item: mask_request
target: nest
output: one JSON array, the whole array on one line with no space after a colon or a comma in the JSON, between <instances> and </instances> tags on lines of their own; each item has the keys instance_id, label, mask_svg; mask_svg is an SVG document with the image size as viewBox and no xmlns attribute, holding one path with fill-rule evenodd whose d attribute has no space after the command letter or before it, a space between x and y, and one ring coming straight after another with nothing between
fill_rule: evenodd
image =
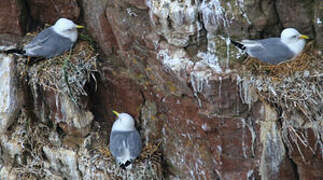
<instances>
[{"instance_id":1,"label":"nest","mask_svg":"<svg viewBox=\"0 0 323 180\"><path fill-rule=\"evenodd\" d=\"M322 74L323 70L323 59L314 55L311 52L307 51L294 59L294 60L277 65L269 65L252 58L246 62L246 69L251 71L251 74L247 75L254 78L251 83L258 91L258 93L263 99L272 104L280 105L285 111L291 108L295 108L306 116L310 121L317 119L314 115L321 112L318 105L322 104L323 88Z\"/></svg>"},{"instance_id":2,"label":"nest","mask_svg":"<svg viewBox=\"0 0 323 180\"><path fill-rule=\"evenodd\" d=\"M322 59L313 53L314 51L314 46L312 42L311 42L306 45L306 46L304 50L304 53L302 53L296 57L292 60L286 61L277 65L273 65L262 62L255 58L249 57L247 59L244 64L245 69L253 74L253 75L260 76L266 75L273 78L279 79L283 78L287 76L292 76L295 72L299 72L304 71L311 69L316 69L320 71L321 72L323 71L322 60Z\"/></svg>"},{"instance_id":3,"label":"nest","mask_svg":"<svg viewBox=\"0 0 323 180\"><path fill-rule=\"evenodd\" d=\"M25 58L21 58L18 61L19 70L21 73L21 79L26 79L24 78L28 72L29 80L29 84L33 87L41 87L42 89L52 91L56 94L61 93L66 94L70 97L73 102L77 103L80 99L80 97L88 95L85 89L86 84L92 79L96 82L95 72L98 72L97 67L97 58L98 54L95 53L95 50L90 41L81 40L76 44L74 48L67 52L59 56L54 57L49 59L35 60L31 60L30 64L26 65L27 60ZM29 36L34 36L33 34ZM25 38L27 39L31 37Z\"/></svg>"},{"instance_id":4,"label":"nest","mask_svg":"<svg viewBox=\"0 0 323 180\"><path fill-rule=\"evenodd\" d=\"M304 71L311 68L315 65L319 64L319 60L318 57L308 53L304 53L298 56L293 60L276 65L269 65L258 60L254 58L249 57L246 63L245 63L247 70L251 71L253 74L258 75L263 75L265 74L269 76L277 78L281 78L285 76L289 76L294 74L296 72L300 71Z\"/></svg>"},{"instance_id":5,"label":"nest","mask_svg":"<svg viewBox=\"0 0 323 180\"><path fill-rule=\"evenodd\" d=\"M91 171L102 171L109 175L111 179L126 179L129 177L136 179L162 179L163 176L162 171L162 163L161 154L159 150L160 143L156 144L149 144L144 147L142 151L140 156L133 163L132 168L124 170L118 166L111 154L107 146L100 146L93 149L90 153L86 153L81 156L81 164L88 164L85 166L95 168L95 170L92 169ZM89 175L83 178L86 179L91 179L94 178Z\"/></svg>"},{"instance_id":6,"label":"nest","mask_svg":"<svg viewBox=\"0 0 323 180\"><path fill-rule=\"evenodd\" d=\"M323 134L321 131L323 124L323 61L322 57L315 56L311 51L305 51L305 52L292 61L277 65L269 65L254 59L249 59L245 65L246 70L240 74L243 82L241 86L243 92L250 92L250 89L254 89L262 101L264 101L274 107L278 113L282 126L282 134L284 142L291 151L296 148L305 163L304 150L300 147L305 147L306 148L315 155L317 148L323 148L323 144L321 138ZM312 129L315 135L316 143L315 148L311 147L307 139L306 132L307 127L308 128ZM252 95L247 93L245 93L245 96L251 96L241 98L247 102L252 103Z\"/></svg>"}]
</instances>

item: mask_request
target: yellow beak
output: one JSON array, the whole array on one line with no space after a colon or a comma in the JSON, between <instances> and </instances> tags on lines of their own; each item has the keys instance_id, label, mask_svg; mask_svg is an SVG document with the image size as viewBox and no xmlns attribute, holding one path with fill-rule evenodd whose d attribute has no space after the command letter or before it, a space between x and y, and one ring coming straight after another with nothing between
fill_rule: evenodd
<instances>
[{"instance_id":1,"label":"yellow beak","mask_svg":"<svg viewBox=\"0 0 323 180\"><path fill-rule=\"evenodd\" d=\"M309 37L305 35L301 35L300 34L299 39L309 39Z\"/></svg>"},{"instance_id":2,"label":"yellow beak","mask_svg":"<svg viewBox=\"0 0 323 180\"><path fill-rule=\"evenodd\" d=\"M113 110L112 112L118 117L119 115L119 113Z\"/></svg>"},{"instance_id":3,"label":"yellow beak","mask_svg":"<svg viewBox=\"0 0 323 180\"><path fill-rule=\"evenodd\" d=\"M78 25L76 25L76 28L80 28L78 29L83 28L84 28L84 26Z\"/></svg>"}]
</instances>

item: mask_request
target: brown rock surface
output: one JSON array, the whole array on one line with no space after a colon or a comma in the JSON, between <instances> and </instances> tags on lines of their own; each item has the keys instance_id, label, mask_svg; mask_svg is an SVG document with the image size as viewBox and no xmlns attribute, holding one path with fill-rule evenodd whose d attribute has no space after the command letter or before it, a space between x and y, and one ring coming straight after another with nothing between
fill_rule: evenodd
<instances>
[{"instance_id":1,"label":"brown rock surface","mask_svg":"<svg viewBox=\"0 0 323 180\"><path fill-rule=\"evenodd\" d=\"M39 0L28 0L27 3L30 10L30 14L33 20L33 21L52 24L56 22L56 20L60 18L60 17L64 17L70 19L74 21L77 21L79 17L80 13L80 9L76 0L51 0L47 1Z\"/></svg>"},{"instance_id":2,"label":"brown rock surface","mask_svg":"<svg viewBox=\"0 0 323 180\"><path fill-rule=\"evenodd\" d=\"M298 29L301 33L306 34L313 36L314 29L313 28L313 1L303 1L283 0L279 0L277 1L276 2L276 7L280 22L284 28L291 27Z\"/></svg>"},{"instance_id":3,"label":"brown rock surface","mask_svg":"<svg viewBox=\"0 0 323 180\"><path fill-rule=\"evenodd\" d=\"M323 2L319 0L315 0L314 5L314 16L313 18L315 30L315 35L316 35L315 39L317 43L318 47L322 52L323 46Z\"/></svg>"},{"instance_id":4,"label":"brown rock surface","mask_svg":"<svg viewBox=\"0 0 323 180\"><path fill-rule=\"evenodd\" d=\"M14 58L15 57L5 55L1 53L0 56L0 77L1 81L0 86L0 95L1 93L0 100L1 104L0 105L0 133L1 135L6 133L8 128L16 121L22 103L21 92L19 87L18 74L16 67L17 64Z\"/></svg>"},{"instance_id":5,"label":"brown rock surface","mask_svg":"<svg viewBox=\"0 0 323 180\"><path fill-rule=\"evenodd\" d=\"M86 86L89 80L93 76L91 75L96 69L96 57L89 44L83 41L77 44L74 49L74 54L70 56L68 52L51 60L43 60L32 66L29 70L28 75L30 76L31 90L33 97L33 105L35 110L34 112L39 119L43 122L51 122L58 125L68 135L84 137L89 134L91 128L91 124L94 118L92 113L89 110L89 99L86 92Z\"/></svg>"},{"instance_id":6,"label":"brown rock surface","mask_svg":"<svg viewBox=\"0 0 323 180\"><path fill-rule=\"evenodd\" d=\"M113 32L112 31L111 26L105 14L105 12L107 5L111 6L111 2L106 0L91 0L93 1L82 0L81 3L84 13L84 20L87 26L87 29L91 35L96 41L100 46L101 50L107 55L112 55L112 53L116 53L118 49L118 47L116 43L116 38Z\"/></svg>"},{"instance_id":7,"label":"brown rock surface","mask_svg":"<svg viewBox=\"0 0 323 180\"><path fill-rule=\"evenodd\" d=\"M96 73L86 76L91 78L82 86L83 94L74 94L78 103L74 104L63 78L52 84L47 81L36 81L38 76L42 76L48 72L41 69L48 67L52 72L60 73L62 61L49 61L33 65L29 71L29 85L33 91L29 100L37 117L24 120L22 114L19 122L13 125L9 132L12 139L2 142L1 146L10 162L16 162L13 157L17 157L18 168L13 163L0 170L0 177L18 169L22 164L40 171L37 177L67 178L78 177L89 180L98 177L115 179L126 177L114 162L107 149L110 130L115 118L111 111L127 112L134 116L145 146L142 155L132 166L136 169L129 172L133 178L154 179L269 179L322 179L322 112L321 107L322 88L321 77L322 69L321 57L308 60L307 67L293 72L294 65L285 64L291 72L280 76L271 75L279 68L253 63L236 63L235 59L239 54L227 44L227 35L243 39L247 37L255 38L279 35L283 27L294 25L314 36L320 28L319 24L313 26L312 2L295 3L296 11L292 13L287 2L266 0L222 1L175 1L153 0L147 2L148 8L143 0L99 0L89 1L81 0L80 5L88 31L103 52L98 61ZM7 150L11 142L25 142L28 153L14 152L10 154ZM57 91L53 91L41 84L50 85L58 85L64 96ZM76 84L71 77L76 74L67 74L72 86ZM39 162L31 161L43 157L43 150L47 158ZM32 128L36 128L33 137L28 137ZM315 11L315 17L320 17L320 9ZM299 20L295 18L295 12L301 13ZM81 112L76 110L76 104L80 106ZM34 136L42 133L40 140ZM71 158L71 163L65 160ZM45 170L38 169L43 166ZM25 154L27 158L21 158Z\"/></svg>"},{"instance_id":8,"label":"brown rock surface","mask_svg":"<svg viewBox=\"0 0 323 180\"><path fill-rule=\"evenodd\" d=\"M24 2L20 0L3 0L1 1L0 12L0 34L6 33L16 35L23 35L25 32L25 23L26 10L24 4Z\"/></svg>"}]
</instances>

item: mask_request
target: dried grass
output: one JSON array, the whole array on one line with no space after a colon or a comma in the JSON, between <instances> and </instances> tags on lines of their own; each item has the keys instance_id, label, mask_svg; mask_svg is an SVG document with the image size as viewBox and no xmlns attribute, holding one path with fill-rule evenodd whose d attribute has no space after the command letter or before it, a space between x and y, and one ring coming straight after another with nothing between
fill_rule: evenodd
<instances>
[{"instance_id":1,"label":"dried grass","mask_svg":"<svg viewBox=\"0 0 323 180\"><path fill-rule=\"evenodd\" d=\"M321 137L323 137L323 132L318 129L323 129L323 57L315 56L309 48L307 51L299 56L294 60L277 65L269 65L261 62L255 59L251 58L244 64L247 71L242 72L241 75L248 86L244 88L254 88L261 99L272 105L272 107L276 107L276 111L281 114L282 132L284 142L291 151L296 148L305 163L304 151L303 147L311 152L315 155L316 150L311 147L306 136L304 134L309 127L316 133L316 143L318 148L323 148Z\"/></svg>"},{"instance_id":2,"label":"dried grass","mask_svg":"<svg viewBox=\"0 0 323 180\"><path fill-rule=\"evenodd\" d=\"M56 93L61 93L68 94L72 101L77 104L81 97L88 95L85 89L85 85L92 79L96 82L95 72L98 72L97 67L97 54L95 54L94 49L86 41L82 41L77 43L73 50L65 53L63 55L40 61L35 63L29 67L28 72L30 78L29 83L33 86L39 86L45 90L52 91Z\"/></svg>"},{"instance_id":3,"label":"dried grass","mask_svg":"<svg viewBox=\"0 0 323 180\"><path fill-rule=\"evenodd\" d=\"M96 171L102 171L109 175L113 179L126 179L129 177L136 179L162 179L163 175L162 174L162 164L161 155L159 147L160 143L156 144L149 144L143 148L142 152L139 158L137 158L130 169L124 170L117 165L109 150L109 147L104 145L99 146L91 150L87 153L84 153L80 158L80 163L86 165L86 167L91 168L91 171L95 172ZM89 174L84 177L84 179L89 179L94 178Z\"/></svg>"},{"instance_id":4,"label":"dried grass","mask_svg":"<svg viewBox=\"0 0 323 180\"><path fill-rule=\"evenodd\" d=\"M11 136L19 142L23 143L23 161L17 161L14 168L20 180L21 179L35 179L39 178L44 177L46 173L43 164L44 160L42 154L43 154L42 150L43 146L49 144L48 138L49 136L50 128L44 124L37 122L33 122L33 119L28 115L27 111L23 110L20 115L17 123L16 127Z\"/></svg>"},{"instance_id":5,"label":"dried grass","mask_svg":"<svg viewBox=\"0 0 323 180\"><path fill-rule=\"evenodd\" d=\"M264 63L254 58L249 57L246 62L245 64L247 68L247 70L251 71L254 75L263 75L265 74L274 78L281 78L285 76L290 76L294 74L296 72L303 71L311 68L313 65L317 64L318 57L315 57L314 55L306 53L303 53L297 57L293 60L276 65L270 65L266 63Z\"/></svg>"}]
</instances>

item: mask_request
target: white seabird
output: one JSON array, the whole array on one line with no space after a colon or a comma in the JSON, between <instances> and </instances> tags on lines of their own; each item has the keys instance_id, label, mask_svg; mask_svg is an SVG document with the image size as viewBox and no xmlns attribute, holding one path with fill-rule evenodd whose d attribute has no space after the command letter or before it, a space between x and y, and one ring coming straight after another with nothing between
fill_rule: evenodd
<instances>
[{"instance_id":1,"label":"white seabird","mask_svg":"<svg viewBox=\"0 0 323 180\"><path fill-rule=\"evenodd\" d=\"M242 40L241 42L237 42L232 40L231 41L234 45L240 49L244 50L249 56L254 57L264 62L272 64L279 64L285 61L293 59L301 53L306 43L305 39L309 39L309 37L305 35L300 34L296 29L292 28L287 28L282 31L280 38L276 37L277 38L270 38L259 40Z\"/></svg>"},{"instance_id":2,"label":"white seabird","mask_svg":"<svg viewBox=\"0 0 323 180\"><path fill-rule=\"evenodd\" d=\"M109 144L110 151L112 155L116 160L119 165L124 169L129 165L140 155L142 148L142 143L141 138L139 133L136 129L135 126L135 122L133 118L129 114L125 113L119 113L115 111L112 112L117 115L117 119L113 124L110 136L110 146Z\"/></svg>"},{"instance_id":3,"label":"white seabird","mask_svg":"<svg viewBox=\"0 0 323 180\"><path fill-rule=\"evenodd\" d=\"M76 41L78 36L77 28L84 28L84 26L77 25L72 21L68 19L64 18L59 18L54 25L42 31L29 43L23 48L24 52L24 55L32 57L44 57L49 58L54 57L60 55L66 51L71 49Z\"/></svg>"}]
</instances>

